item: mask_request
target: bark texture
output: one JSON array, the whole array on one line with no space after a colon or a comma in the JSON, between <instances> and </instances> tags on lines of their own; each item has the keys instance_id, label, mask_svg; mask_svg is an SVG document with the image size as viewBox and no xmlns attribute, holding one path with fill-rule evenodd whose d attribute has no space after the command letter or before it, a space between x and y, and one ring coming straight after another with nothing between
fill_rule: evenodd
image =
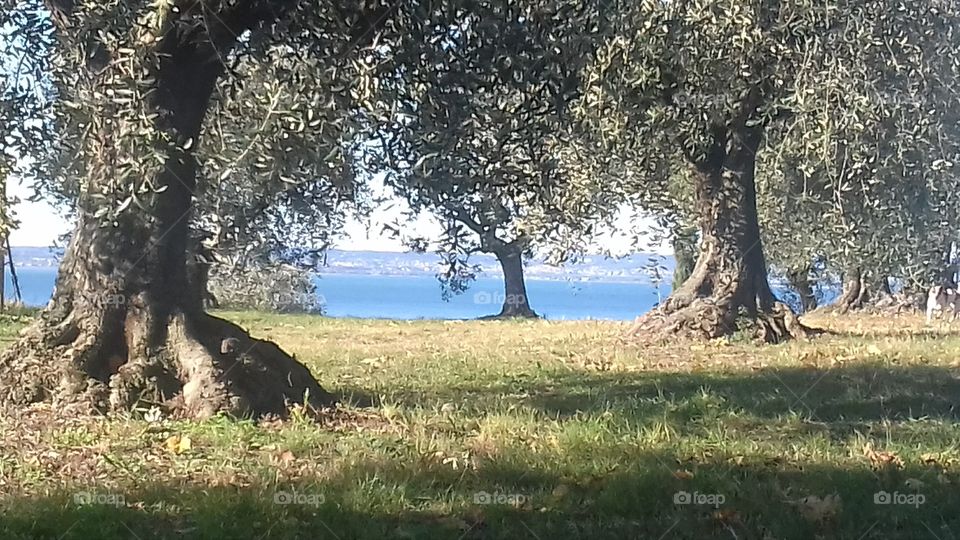
<instances>
[{"instance_id":1,"label":"bark texture","mask_svg":"<svg viewBox=\"0 0 960 540\"><path fill-rule=\"evenodd\" d=\"M775 299L769 286L756 207L756 190L754 176L756 154L761 141L761 127L742 127L736 131L715 127L713 134L714 144L708 157L696 167L696 201L701 237L699 256L691 275L660 307L639 318L629 333L650 339L680 335L699 338L716 338L742 330L742 321L750 326L758 338L768 342L778 342L793 337L807 337L811 332L799 322L790 308Z\"/></svg>"},{"instance_id":2,"label":"bark texture","mask_svg":"<svg viewBox=\"0 0 960 540\"><path fill-rule=\"evenodd\" d=\"M213 89L224 68L220 59L244 30L260 23L259 16L277 16L271 9L259 13L239 7L206 21L196 14L196 24L180 23L155 44L154 86L141 110L171 144L161 150L166 159L152 183L167 188L149 200L147 209L122 213L111 227L95 216L99 206L107 203L112 170L109 162L90 163L87 191L80 202L79 222L59 270L53 298L36 323L25 330L21 338L0 357L0 403L20 405L41 400L77 404L101 411L127 410L141 403L158 404L189 417L204 417L221 412L242 416L283 415L292 403L306 403L317 408L332 405L335 398L321 388L309 370L272 343L252 338L240 327L204 313L200 284L191 279L187 261L188 227L199 164L185 141L196 141ZM96 135L101 146L122 151L123 143L106 128ZM127 66L110 66L105 70L123 69Z\"/></svg>"}]
</instances>

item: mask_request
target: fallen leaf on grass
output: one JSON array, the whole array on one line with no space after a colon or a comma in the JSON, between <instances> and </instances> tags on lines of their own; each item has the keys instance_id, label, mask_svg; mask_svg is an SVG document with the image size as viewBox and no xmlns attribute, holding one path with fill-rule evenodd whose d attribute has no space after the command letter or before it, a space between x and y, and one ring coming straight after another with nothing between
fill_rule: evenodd
<instances>
[{"instance_id":1,"label":"fallen leaf on grass","mask_svg":"<svg viewBox=\"0 0 960 540\"><path fill-rule=\"evenodd\" d=\"M583 489L589 490L593 490L598 489L604 484L605 480L604 478L598 475L592 475L581 479L577 482L577 486Z\"/></svg>"},{"instance_id":2,"label":"fallen leaf on grass","mask_svg":"<svg viewBox=\"0 0 960 540\"><path fill-rule=\"evenodd\" d=\"M694 478L695 476L693 472L686 470L677 470L671 474L676 478L682 480L689 480Z\"/></svg>"},{"instance_id":3,"label":"fallen leaf on grass","mask_svg":"<svg viewBox=\"0 0 960 540\"><path fill-rule=\"evenodd\" d=\"M287 465L295 461L295 457L291 450L285 450L277 455L276 459L279 464Z\"/></svg>"},{"instance_id":4,"label":"fallen leaf on grass","mask_svg":"<svg viewBox=\"0 0 960 540\"><path fill-rule=\"evenodd\" d=\"M737 511L730 509L720 509L712 512L711 516L713 520L722 525L727 526L737 525L741 523L740 515Z\"/></svg>"},{"instance_id":5,"label":"fallen leaf on grass","mask_svg":"<svg viewBox=\"0 0 960 540\"><path fill-rule=\"evenodd\" d=\"M912 490L917 491L921 489L925 486L924 482L918 479L914 478L909 478L904 481L904 486Z\"/></svg>"},{"instance_id":6,"label":"fallen leaf on grass","mask_svg":"<svg viewBox=\"0 0 960 540\"><path fill-rule=\"evenodd\" d=\"M450 414L456 411L456 406L452 403L446 403L441 406L440 411L445 414Z\"/></svg>"},{"instance_id":7,"label":"fallen leaf on grass","mask_svg":"<svg viewBox=\"0 0 960 540\"><path fill-rule=\"evenodd\" d=\"M822 498L815 495L809 495L797 501L792 501L803 517L812 522L821 523L837 516L841 509L841 497L837 494L831 494Z\"/></svg>"},{"instance_id":8,"label":"fallen leaf on grass","mask_svg":"<svg viewBox=\"0 0 960 540\"><path fill-rule=\"evenodd\" d=\"M173 435L166 439L165 444L169 452L176 454L182 454L191 450L192 448L192 440L187 436Z\"/></svg>"},{"instance_id":9,"label":"fallen leaf on grass","mask_svg":"<svg viewBox=\"0 0 960 540\"><path fill-rule=\"evenodd\" d=\"M570 493L571 489L569 485L565 484L560 484L556 486L552 492L552 497L555 499L561 499L565 497Z\"/></svg>"},{"instance_id":10,"label":"fallen leaf on grass","mask_svg":"<svg viewBox=\"0 0 960 540\"><path fill-rule=\"evenodd\" d=\"M903 460L893 452L874 450L871 444L867 444L864 448L863 453L871 462L871 466L875 469L881 469L892 468L901 469L905 466Z\"/></svg>"}]
</instances>

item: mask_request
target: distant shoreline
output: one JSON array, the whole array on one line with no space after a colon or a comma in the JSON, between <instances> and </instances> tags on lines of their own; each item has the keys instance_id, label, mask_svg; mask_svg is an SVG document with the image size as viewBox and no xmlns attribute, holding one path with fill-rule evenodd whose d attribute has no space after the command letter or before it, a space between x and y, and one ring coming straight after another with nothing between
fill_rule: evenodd
<instances>
[{"instance_id":1,"label":"distant shoreline","mask_svg":"<svg viewBox=\"0 0 960 540\"><path fill-rule=\"evenodd\" d=\"M619 258L608 258L603 255L587 255L580 262L564 266L547 265L542 260L530 260L525 269L525 276L527 280L579 283L614 283L654 285L649 264L651 257L660 261L661 286L667 284L673 271L673 257L650 253L639 253ZM317 276L420 277L435 277L439 269L439 256L431 253L330 250L325 258L325 265L318 268L316 272ZM58 268L63 249L44 247L13 246L12 257L16 268ZM479 254L471 257L471 263L480 266L479 278L502 279L502 273L496 259L491 255Z\"/></svg>"},{"instance_id":2,"label":"distant shoreline","mask_svg":"<svg viewBox=\"0 0 960 540\"><path fill-rule=\"evenodd\" d=\"M615 277L593 276L570 277L556 276L525 276L525 281L563 282L580 283L596 283L600 282L614 284L638 284L656 287L649 280L637 279L625 279L619 276ZM367 277L394 278L436 278L436 274L383 274L336 272L316 272L317 277L321 279L325 277L348 277L352 276L360 278ZM477 279L499 279L503 276L498 273L479 273ZM666 287L667 281L665 280L661 283L661 287Z\"/></svg>"}]
</instances>

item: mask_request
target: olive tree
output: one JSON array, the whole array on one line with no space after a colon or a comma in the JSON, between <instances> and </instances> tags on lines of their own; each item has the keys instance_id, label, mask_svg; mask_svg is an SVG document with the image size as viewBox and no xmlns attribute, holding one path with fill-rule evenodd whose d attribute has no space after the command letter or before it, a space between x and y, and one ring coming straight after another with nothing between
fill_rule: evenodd
<instances>
[{"instance_id":1,"label":"olive tree","mask_svg":"<svg viewBox=\"0 0 960 540\"><path fill-rule=\"evenodd\" d=\"M570 169L583 168L582 156L569 153L574 137L567 106L578 96L580 67L594 44L584 30L599 24L600 12L593 2L536 1L515 3L478 2L468 10L438 11L424 14L424 30L412 33L422 44L401 43L384 53L394 60L395 94L367 158L415 212L433 211L446 226L441 243L448 254L446 260L451 270L444 274L448 282L474 275L463 262L471 252L493 253L501 265L504 278L504 301L499 317L536 317L528 301L522 262L536 251L559 253L570 246L556 240L577 231L585 238L591 211L590 194L597 192L596 186L572 186L575 181L591 178L586 174L571 174ZM447 290L462 291L463 285L448 283Z\"/></svg>"},{"instance_id":2,"label":"olive tree","mask_svg":"<svg viewBox=\"0 0 960 540\"><path fill-rule=\"evenodd\" d=\"M45 5L56 28L57 45L51 74L58 93L57 115L72 123L65 144L76 158L59 172L68 184L72 178L78 190L78 223L60 267L53 299L35 324L0 357L0 382L6 389L2 401L16 403L45 400L73 402L103 410L124 409L143 399L165 402L195 417L223 411L239 414L284 413L289 403L331 404L335 398L321 387L309 370L272 343L253 338L235 324L204 313L201 297L188 278L186 250L201 166L198 151L213 96L229 77L233 60L245 55L276 67L279 81L296 86L306 107L283 116L302 118L304 135L324 156L342 143L342 134L331 140L330 132L310 119L311 103L340 105L310 99L317 91L326 98L331 90L358 100L364 99L361 51L390 12L386 5L343 3L334 5L275 1L203 1L109 2L50 0ZM296 73L280 78L289 54L315 60L309 80Z\"/></svg>"},{"instance_id":3,"label":"olive tree","mask_svg":"<svg viewBox=\"0 0 960 540\"><path fill-rule=\"evenodd\" d=\"M739 315L753 321L760 337L772 341L809 335L787 306L777 302L770 289L758 212L756 175L758 158L788 143L804 145L803 163L817 163L816 168L843 168L842 140L833 132L814 133L809 129L816 117L844 122L851 129L868 129L869 124L855 119L869 116L893 94L907 94L925 84L949 86L957 74L942 57L952 58L957 26L957 7L951 3L905 2L894 12L877 0L847 0L824 3L805 0L742 2L727 0L692 0L676 2L614 2L620 22L600 49L594 67L585 79L590 86L580 107L583 116L604 139L651 159L676 159L686 162L694 178L694 203L700 230L700 254L691 276L656 310L637 323L638 331L717 337L734 331ZM908 135L898 134L897 143L907 151L919 149Z\"/></svg>"}]
</instances>

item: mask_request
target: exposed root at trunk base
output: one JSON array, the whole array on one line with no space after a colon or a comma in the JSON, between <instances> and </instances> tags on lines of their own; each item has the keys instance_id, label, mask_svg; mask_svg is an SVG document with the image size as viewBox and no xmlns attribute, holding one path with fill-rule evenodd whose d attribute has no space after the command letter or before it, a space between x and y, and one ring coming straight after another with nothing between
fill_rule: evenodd
<instances>
[{"instance_id":1,"label":"exposed root at trunk base","mask_svg":"<svg viewBox=\"0 0 960 540\"><path fill-rule=\"evenodd\" d=\"M708 298L699 298L689 302L671 302L640 317L628 331L626 336L647 342L668 341L674 339L714 339L731 335L748 327L756 339L768 343L778 343L791 339L805 339L817 335L820 331L804 326L789 307L779 302L775 303L772 310L759 313L752 317L742 315L738 317L736 311L719 304Z\"/></svg>"},{"instance_id":2,"label":"exposed root at trunk base","mask_svg":"<svg viewBox=\"0 0 960 540\"><path fill-rule=\"evenodd\" d=\"M851 313L863 313L877 315L885 315L889 316L922 312L925 305L925 296L921 294L913 294L901 292L891 294L883 292L872 296L868 300L853 304L843 302L842 298L835 303L817 308L814 312L819 314L834 315L843 315Z\"/></svg>"},{"instance_id":3,"label":"exposed root at trunk base","mask_svg":"<svg viewBox=\"0 0 960 540\"><path fill-rule=\"evenodd\" d=\"M481 317L477 320L499 320L522 319L540 319L541 317L531 309L528 308L524 310L504 310L495 315L489 315Z\"/></svg>"},{"instance_id":4,"label":"exposed root at trunk base","mask_svg":"<svg viewBox=\"0 0 960 540\"><path fill-rule=\"evenodd\" d=\"M100 412L127 411L140 406L159 406L175 416L204 418L221 412L240 417L285 416L291 405L300 404L317 409L334 406L336 399L322 388L306 367L271 342L255 339L236 324L205 314L187 315L179 312L165 326L160 346L137 346L149 342L150 330L156 330L147 321L128 315L121 332L110 332L109 317L87 317L77 320L70 316L58 323L44 318L24 330L19 341L0 357L0 384L4 389L0 404L18 406L41 401L86 408Z\"/></svg>"}]
</instances>

